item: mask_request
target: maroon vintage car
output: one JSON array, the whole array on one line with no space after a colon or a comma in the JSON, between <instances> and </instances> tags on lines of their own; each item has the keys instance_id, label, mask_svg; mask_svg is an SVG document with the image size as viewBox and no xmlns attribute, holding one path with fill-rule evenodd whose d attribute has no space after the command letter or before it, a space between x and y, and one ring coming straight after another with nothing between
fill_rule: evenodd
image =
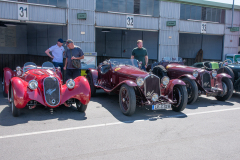
<instances>
[{"instance_id":1,"label":"maroon vintage car","mask_svg":"<svg viewBox=\"0 0 240 160\"><path fill-rule=\"evenodd\" d=\"M126 115L132 115L135 111L136 105L141 106L151 106L151 110L166 109L171 109L178 112L184 110L187 104L187 93L185 85L183 81L176 79L169 80L167 76L160 78L151 73L148 73L139 69L137 60L133 59L111 59L105 61L99 65L97 69L87 69L87 78L89 82L91 89L91 93L93 97L96 93L96 89L102 89L106 92L110 94L115 93L119 94L119 102L121 111Z\"/></svg>"},{"instance_id":2,"label":"maroon vintage car","mask_svg":"<svg viewBox=\"0 0 240 160\"><path fill-rule=\"evenodd\" d=\"M223 73L217 74L216 70L209 71L202 68L198 68L187 66L185 66L180 57L176 58L172 58L166 57L160 62L151 65L153 66L149 67L152 68L154 74L160 77L164 74L163 73L168 75L171 79L179 79L183 80L186 84L188 93L188 104L191 104L195 102L198 96L202 94L204 94L208 96L212 96L216 97L217 100L221 101L225 101L231 98L231 97L233 93L233 85L231 80L231 76L227 75L229 74Z\"/></svg>"},{"instance_id":3,"label":"maroon vintage car","mask_svg":"<svg viewBox=\"0 0 240 160\"><path fill-rule=\"evenodd\" d=\"M68 107L72 104L76 103L78 111L83 112L85 111L90 100L91 92L89 84L86 78L82 76L77 77L74 80L70 79L64 84L63 84L61 71L60 68L55 68L53 64L49 62L43 63L41 67L31 62L27 62L23 67L16 67L16 70L13 71L9 68L4 68L3 89L3 95L8 97L9 101L11 104L12 112L13 116L20 116L20 109L21 109L27 106L31 109L35 108L39 104L46 106L52 109L57 107L62 104Z\"/></svg>"}]
</instances>

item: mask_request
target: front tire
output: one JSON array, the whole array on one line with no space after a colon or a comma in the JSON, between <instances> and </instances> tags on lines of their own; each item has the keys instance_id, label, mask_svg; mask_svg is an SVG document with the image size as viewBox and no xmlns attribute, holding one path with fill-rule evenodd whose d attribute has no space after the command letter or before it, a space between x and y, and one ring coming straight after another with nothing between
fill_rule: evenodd
<instances>
[{"instance_id":1,"label":"front tire","mask_svg":"<svg viewBox=\"0 0 240 160\"><path fill-rule=\"evenodd\" d=\"M186 85L188 96L188 103L186 104L192 104L197 100L198 96L198 87L195 81L186 77L185 77L181 79Z\"/></svg>"},{"instance_id":2,"label":"front tire","mask_svg":"<svg viewBox=\"0 0 240 160\"><path fill-rule=\"evenodd\" d=\"M179 112L184 110L187 104L188 100L188 95L187 91L186 86L176 85L175 87L174 85L173 91L173 95L174 99L178 100L177 101L177 104L172 105L172 110L176 112Z\"/></svg>"},{"instance_id":3,"label":"front tire","mask_svg":"<svg viewBox=\"0 0 240 160\"><path fill-rule=\"evenodd\" d=\"M81 112L85 112L87 108L87 105L82 104L79 100L76 100L76 106L78 111Z\"/></svg>"},{"instance_id":4,"label":"front tire","mask_svg":"<svg viewBox=\"0 0 240 160\"><path fill-rule=\"evenodd\" d=\"M133 87L131 87L125 84L123 84L120 89L119 96L119 102L120 108L123 114L127 116L130 116L135 112L136 108L136 95L134 90Z\"/></svg>"},{"instance_id":5,"label":"front tire","mask_svg":"<svg viewBox=\"0 0 240 160\"><path fill-rule=\"evenodd\" d=\"M233 70L229 67L228 66L224 66L224 67L219 68L217 72L218 74L223 73L225 73L231 76L231 80L233 84L235 79L235 78Z\"/></svg>"},{"instance_id":6,"label":"front tire","mask_svg":"<svg viewBox=\"0 0 240 160\"><path fill-rule=\"evenodd\" d=\"M20 109L16 108L15 104L14 103L13 89L11 87L11 98L12 100L10 106L11 104L12 114L14 117L18 117L20 114Z\"/></svg>"},{"instance_id":7,"label":"front tire","mask_svg":"<svg viewBox=\"0 0 240 160\"><path fill-rule=\"evenodd\" d=\"M92 74L89 72L88 72L86 77L89 83L91 91L91 97L94 97L96 94L96 88L93 83Z\"/></svg>"},{"instance_id":8,"label":"front tire","mask_svg":"<svg viewBox=\"0 0 240 160\"><path fill-rule=\"evenodd\" d=\"M224 96L216 96L215 98L220 101L224 101L228 100L232 97L233 91L233 85L232 81L228 78L226 78L226 77L222 79L223 91L225 88L226 92Z\"/></svg>"}]
</instances>

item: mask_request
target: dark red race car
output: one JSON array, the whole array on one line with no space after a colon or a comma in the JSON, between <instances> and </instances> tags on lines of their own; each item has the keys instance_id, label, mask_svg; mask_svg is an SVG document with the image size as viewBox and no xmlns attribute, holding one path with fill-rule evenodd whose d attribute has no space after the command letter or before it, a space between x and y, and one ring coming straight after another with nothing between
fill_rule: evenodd
<instances>
[{"instance_id":1,"label":"dark red race car","mask_svg":"<svg viewBox=\"0 0 240 160\"><path fill-rule=\"evenodd\" d=\"M91 93L93 97L96 93L96 89L102 89L109 94L114 93L119 94L119 102L121 111L126 115L132 115L135 111L136 105L141 106L145 105L150 106L152 110L165 109L171 109L178 112L184 110L187 104L187 92L185 84L182 80L176 79L169 80L167 76L160 78L153 74L143 71L138 68L138 62L134 59L111 59L105 61L99 65L97 69L87 69L87 78L89 82L91 89Z\"/></svg>"},{"instance_id":2,"label":"dark red race car","mask_svg":"<svg viewBox=\"0 0 240 160\"><path fill-rule=\"evenodd\" d=\"M27 106L31 109L35 108L39 104L46 106L50 108L55 108L62 104L68 107L72 104L76 103L77 109L81 112L85 111L90 100L91 92L89 84L86 78L82 76L77 77L74 80L70 79L64 85L63 83L62 76L60 68L55 68L53 64L49 62L43 63L41 67L31 62L26 62L23 68L19 67L16 67L16 70L13 71L9 68L4 68L3 87L3 95L8 97L9 101L11 104L12 112L13 116L20 116L20 109L21 109Z\"/></svg>"},{"instance_id":3,"label":"dark red race car","mask_svg":"<svg viewBox=\"0 0 240 160\"><path fill-rule=\"evenodd\" d=\"M231 76L225 73L222 73L218 74L216 70L209 71L203 68L197 68L189 66L185 66L184 63L180 57L176 58L165 57L161 62L157 62L148 67L148 69L152 68L154 74L160 77L164 74L164 75L168 75L171 79L179 79L183 80L186 84L188 93L188 104L190 104L194 103L197 99L197 97L203 94L216 97L217 100L221 101L225 101L231 98L231 97L233 93L233 85L231 80Z\"/></svg>"}]
</instances>

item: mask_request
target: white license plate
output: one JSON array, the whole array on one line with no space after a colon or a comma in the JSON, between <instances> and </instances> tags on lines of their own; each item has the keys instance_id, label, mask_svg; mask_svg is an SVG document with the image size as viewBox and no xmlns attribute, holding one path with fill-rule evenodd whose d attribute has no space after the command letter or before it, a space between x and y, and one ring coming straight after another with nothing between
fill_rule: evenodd
<instances>
[{"instance_id":1,"label":"white license plate","mask_svg":"<svg viewBox=\"0 0 240 160\"><path fill-rule=\"evenodd\" d=\"M156 110L165 109L171 109L171 104L158 104L156 105L152 105L152 110Z\"/></svg>"}]
</instances>

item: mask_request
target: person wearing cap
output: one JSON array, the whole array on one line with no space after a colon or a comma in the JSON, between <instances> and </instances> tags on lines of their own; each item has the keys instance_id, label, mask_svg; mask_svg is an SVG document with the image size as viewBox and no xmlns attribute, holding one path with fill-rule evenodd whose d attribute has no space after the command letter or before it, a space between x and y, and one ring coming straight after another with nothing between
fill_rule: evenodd
<instances>
[{"instance_id":1,"label":"person wearing cap","mask_svg":"<svg viewBox=\"0 0 240 160\"><path fill-rule=\"evenodd\" d=\"M52 61L55 67L61 67L62 72L63 70L63 54L65 53L64 48L62 45L63 45L63 39L59 38L61 39L58 39L58 41L56 45L52 46L44 52L49 56L49 57L53 59ZM52 55L49 53L52 52Z\"/></svg>"},{"instance_id":2,"label":"person wearing cap","mask_svg":"<svg viewBox=\"0 0 240 160\"><path fill-rule=\"evenodd\" d=\"M65 55L64 54L64 58L66 58L65 63L65 65L63 69L66 70L66 80L70 79L74 79L79 76L81 75L81 67L80 65L80 68L75 68L72 64L72 60L75 59L79 60L81 65L81 60L82 59L84 59L84 54L82 50L79 46L75 46L73 41L70 39L69 38L66 42L66 44L68 48Z\"/></svg>"}]
</instances>

